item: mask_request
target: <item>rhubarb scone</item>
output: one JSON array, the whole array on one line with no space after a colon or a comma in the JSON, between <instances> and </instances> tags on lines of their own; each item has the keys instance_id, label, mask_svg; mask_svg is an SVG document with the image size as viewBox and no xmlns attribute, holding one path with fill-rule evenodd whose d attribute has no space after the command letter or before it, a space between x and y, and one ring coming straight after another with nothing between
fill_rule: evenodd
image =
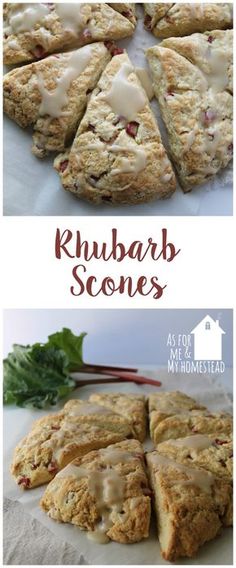
<instances>
[{"instance_id":1,"label":"rhubarb scone","mask_svg":"<svg viewBox=\"0 0 236 568\"><path fill-rule=\"evenodd\" d=\"M26 489L41 485L51 480L59 470L63 468L77 456L81 456L92 450L102 448L132 436L132 430L128 421L120 415L106 408L85 401L73 400L67 403L61 412L43 417L34 423L30 432L20 443L15 450L11 467L11 472L19 486Z\"/></svg>"},{"instance_id":2,"label":"rhubarb scone","mask_svg":"<svg viewBox=\"0 0 236 568\"><path fill-rule=\"evenodd\" d=\"M196 32L203 32L218 29L228 29L233 27L233 3L151 3L147 3L142 5L144 6L145 15L144 26L149 30L158 38L163 38L181 36L187 35Z\"/></svg>"},{"instance_id":3,"label":"rhubarb scone","mask_svg":"<svg viewBox=\"0 0 236 568\"><path fill-rule=\"evenodd\" d=\"M111 57L110 52L101 41L74 51L50 56L40 61L13 70L4 76L3 85L3 96L4 110L9 117L14 120L23 128L32 125L34 129L32 150L34 154L41 158L51 151L63 151L72 141L86 107L87 101L103 70Z\"/></svg>"},{"instance_id":4,"label":"rhubarb scone","mask_svg":"<svg viewBox=\"0 0 236 568\"><path fill-rule=\"evenodd\" d=\"M136 24L136 12L135 3L113 3L109 4L111 7L119 12L125 17L129 19L135 26Z\"/></svg>"},{"instance_id":5,"label":"rhubarb scone","mask_svg":"<svg viewBox=\"0 0 236 568\"><path fill-rule=\"evenodd\" d=\"M190 191L193 187L203 183L216 174L221 168L225 168L232 159L233 151L233 135L232 124L233 108L232 85L232 46L233 34L232 30L223 31L218 30L202 34L198 33L186 37L165 39L160 45L147 49L147 56L153 79L155 94L159 102L162 116L168 132L170 153L175 164L181 185L185 192Z\"/></svg>"},{"instance_id":6,"label":"rhubarb scone","mask_svg":"<svg viewBox=\"0 0 236 568\"><path fill-rule=\"evenodd\" d=\"M151 510L150 495L146 473L142 445L136 440L131 440L112 445L105 449L91 452L82 458L77 458L58 474L48 486L41 501L41 507L51 518L61 522L71 523L88 532L88 537L95 542L104 543L112 540L121 543L134 543L148 537Z\"/></svg>"},{"instance_id":7,"label":"rhubarb scone","mask_svg":"<svg viewBox=\"0 0 236 568\"><path fill-rule=\"evenodd\" d=\"M127 37L133 34L135 27L133 20L130 16L130 10L122 10L129 12L129 16L121 13L105 3L96 4L86 3L37 3L33 4L7 3L4 6L4 40L3 49L4 63L12 65L17 63L30 62L44 57L50 54L81 47L86 44L98 41L111 40L111 41Z\"/></svg>"},{"instance_id":8,"label":"rhubarb scone","mask_svg":"<svg viewBox=\"0 0 236 568\"><path fill-rule=\"evenodd\" d=\"M158 127L150 107L147 96L126 53L122 53L114 56L102 74L97 86L93 92L71 148L68 152L57 157L54 164L59 173L63 187L77 196L98 204L105 202L109 202L113 204L136 204L149 201L155 198L162 198L170 196L175 190L176 185L174 172L163 145Z\"/></svg>"},{"instance_id":9,"label":"rhubarb scone","mask_svg":"<svg viewBox=\"0 0 236 568\"><path fill-rule=\"evenodd\" d=\"M112 410L117 413L122 415L130 424L133 430L135 437L141 442L145 441L146 433L146 428L147 418L145 396L141 395L116 393L107 394L101 393L90 395L89 401L103 406Z\"/></svg>"},{"instance_id":10,"label":"rhubarb scone","mask_svg":"<svg viewBox=\"0 0 236 568\"><path fill-rule=\"evenodd\" d=\"M179 462L177 457L176 461L155 451L147 454L147 460L151 486L154 492L158 534L162 555L164 559L172 562L183 556L191 557L195 555L200 546L216 537L220 532L223 526L229 526L232 522L232 484L230 480L216 476L209 471L195 466L194 461L190 466Z\"/></svg>"},{"instance_id":11,"label":"rhubarb scone","mask_svg":"<svg viewBox=\"0 0 236 568\"><path fill-rule=\"evenodd\" d=\"M153 440L155 444L159 443L166 440L184 437L194 434L211 434L216 432L227 436L232 433L233 425L232 417L230 414L218 413L213 414L206 411L191 410L171 416L170 416L161 421L156 427L153 433Z\"/></svg>"},{"instance_id":12,"label":"rhubarb scone","mask_svg":"<svg viewBox=\"0 0 236 568\"><path fill-rule=\"evenodd\" d=\"M226 478L232 480L233 474L233 447L232 436L215 433L210 435L202 434L193 434L193 435L177 439L172 439L158 444L157 449L158 453L169 458L192 467L200 467L218 477Z\"/></svg>"},{"instance_id":13,"label":"rhubarb scone","mask_svg":"<svg viewBox=\"0 0 236 568\"><path fill-rule=\"evenodd\" d=\"M158 432L158 428L162 421L169 417L176 415L182 414L193 410L198 411L203 411L207 410L206 407L200 404L194 399L190 397L184 393L177 391L170 392L161 392L153 394L148 396L149 419L150 435L152 439L155 443L159 441L156 432Z\"/></svg>"}]
</instances>

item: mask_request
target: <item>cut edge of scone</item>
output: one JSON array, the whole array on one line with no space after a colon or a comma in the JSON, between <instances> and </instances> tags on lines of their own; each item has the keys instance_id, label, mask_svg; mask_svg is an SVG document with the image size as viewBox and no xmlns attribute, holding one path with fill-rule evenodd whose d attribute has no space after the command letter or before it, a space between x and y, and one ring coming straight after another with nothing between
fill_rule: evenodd
<instances>
[{"instance_id":1,"label":"cut edge of scone","mask_svg":"<svg viewBox=\"0 0 236 568\"><path fill-rule=\"evenodd\" d=\"M105 449L91 452L82 458L77 458L58 474L48 486L40 503L41 507L52 519L62 522L67 522L77 525L80 529L88 531L88 537L95 542L104 543L112 540L122 543L138 542L149 535L149 527L151 510L149 485L145 470L144 456L141 444L136 440L131 440L111 445Z\"/></svg>"},{"instance_id":2,"label":"cut edge of scone","mask_svg":"<svg viewBox=\"0 0 236 568\"><path fill-rule=\"evenodd\" d=\"M131 394L115 393L95 393L90 395L89 400L96 403L111 409L124 417L130 424L134 433L134 437L138 439L141 443L146 439L147 421L146 400L144 395Z\"/></svg>"}]
</instances>

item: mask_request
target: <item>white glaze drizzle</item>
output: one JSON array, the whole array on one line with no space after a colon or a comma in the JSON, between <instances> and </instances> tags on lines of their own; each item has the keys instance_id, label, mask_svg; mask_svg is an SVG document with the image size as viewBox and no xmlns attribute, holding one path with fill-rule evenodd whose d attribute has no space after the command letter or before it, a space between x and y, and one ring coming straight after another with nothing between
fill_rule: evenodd
<instances>
[{"instance_id":1,"label":"white glaze drizzle","mask_svg":"<svg viewBox=\"0 0 236 568\"><path fill-rule=\"evenodd\" d=\"M148 456L153 464L164 469L167 467L171 467L177 470L186 474L190 479L186 480L175 480L175 484L190 485L195 485L207 493L210 493L212 485L214 482L214 476L209 472L200 469L190 468L183 464L180 464L166 457L156 453Z\"/></svg>"},{"instance_id":2,"label":"white glaze drizzle","mask_svg":"<svg viewBox=\"0 0 236 568\"><path fill-rule=\"evenodd\" d=\"M108 103L115 115L124 116L129 121L135 120L137 113L141 111L147 102L146 96L144 90L134 83L128 80L129 76L134 73L134 69L131 64L124 62L112 80L112 84L110 90L107 94L101 93L97 96Z\"/></svg>"},{"instance_id":3,"label":"white glaze drizzle","mask_svg":"<svg viewBox=\"0 0 236 568\"><path fill-rule=\"evenodd\" d=\"M131 161L130 157L125 157L123 156L119 158L119 164L117 168L115 168L111 171L111 175L117 175L121 173L132 173L136 175L146 167L146 163L147 159L145 150L130 144L130 145L121 146L117 144L113 144L109 149L110 152L117 153L121 152L125 153L129 152L133 154L134 160Z\"/></svg>"},{"instance_id":4,"label":"white glaze drizzle","mask_svg":"<svg viewBox=\"0 0 236 568\"><path fill-rule=\"evenodd\" d=\"M83 8L86 4L70 3L56 3L55 6L55 10L64 28L65 29L77 35L86 24L86 19L87 19L83 13Z\"/></svg>"},{"instance_id":5,"label":"white glaze drizzle","mask_svg":"<svg viewBox=\"0 0 236 568\"><path fill-rule=\"evenodd\" d=\"M15 5L9 17L9 24L5 30L6 33L15 33L17 34L23 32L32 31L37 24L49 14L50 8L45 4L41 3L29 4L21 4Z\"/></svg>"},{"instance_id":6,"label":"white glaze drizzle","mask_svg":"<svg viewBox=\"0 0 236 568\"><path fill-rule=\"evenodd\" d=\"M199 434L194 434L196 435L189 436L182 438L174 440L174 439L169 440L170 444L175 446L180 447L193 449L197 451L209 448L213 443L213 441L207 436Z\"/></svg>"}]
</instances>

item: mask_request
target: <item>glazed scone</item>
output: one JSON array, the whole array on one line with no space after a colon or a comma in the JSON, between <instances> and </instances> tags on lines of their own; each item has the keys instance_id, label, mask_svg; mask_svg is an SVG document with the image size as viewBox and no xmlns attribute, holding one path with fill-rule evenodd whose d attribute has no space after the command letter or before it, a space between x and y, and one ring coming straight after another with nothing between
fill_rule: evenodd
<instances>
[{"instance_id":1,"label":"glazed scone","mask_svg":"<svg viewBox=\"0 0 236 568\"><path fill-rule=\"evenodd\" d=\"M194 434L211 434L216 432L220 435L223 434L227 436L232 433L233 425L232 416L229 414L219 413L211 414L207 411L202 411L192 410L192 411L180 413L166 418L159 423L156 427L153 434L153 440L155 444L157 444L163 441L171 439L175 439L188 436Z\"/></svg>"},{"instance_id":2,"label":"glazed scone","mask_svg":"<svg viewBox=\"0 0 236 568\"><path fill-rule=\"evenodd\" d=\"M63 151L72 141L80 121L84 113L89 95L94 88L103 70L111 57L109 51L101 41L72 52L50 56L40 61L13 70L4 76L3 85L3 101L5 113L22 127L33 126L34 128L32 153L41 158L51 151Z\"/></svg>"},{"instance_id":3,"label":"glazed scone","mask_svg":"<svg viewBox=\"0 0 236 568\"><path fill-rule=\"evenodd\" d=\"M175 191L176 184L173 170L163 145L157 124L151 110L147 96L126 53L114 56L104 71L88 103L87 109L78 129L73 145L68 152L57 157L54 164L59 173L63 187L77 196L98 204L104 202L109 202L113 204L136 204L149 201L155 198L168 197Z\"/></svg>"},{"instance_id":4,"label":"glazed scone","mask_svg":"<svg viewBox=\"0 0 236 568\"><path fill-rule=\"evenodd\" d=\"M102 448L132 436L132 431L129 424L121 415L101 406L78 400L72 400L67 403L61 412L43 417L34 423L30 432L20 443L15 450L11 467L11 472L19 486L26 489L41 485L51 480L55 474L75 458L83 455L92 450Z\"/></svg>"},{"instance_id":5,"label":"glazed scone","mask_svg":"<svg viewBox=\"0 0 236 568\"><path fill-rule=\"evenodd\" d=\"M201 32L210 31L216 29L228 29L233 27L233 3L173 3L157 3L149 4L143 4L145 13L144 26L149 30L158 38L163 38L181 36L187 35L196 32Z\"/></svg>"},{"instance_id":6,"label":"glazed scone","mask_svg":"<svg viewBox=\"0 0 236 568\"><path fill-rule=\"evenodd\" d=\"M175 461L155 451L147 454L147 461L151 485L155 498L155 508L157 520L158 534L162 555L164 559L172 562L183 556L191 557L195 555L200 546L216 537L220 533L222 526L230 526L232 519L232 485L229 480L214 476L211 472Z\"/></svg>"},{"instance_id":7,"label":"glazed scone","mask_svg":"<svg viewBox=\"0 0 236 568\"><path fill-rule=\"evenodd\" d=\"M151 510L150 495L146 473L142 445L136 440L131 440L112 445L103 450L94 451L81 458L77 458L58 474L48 486L41 501L41 507L51 518L61 522L71 523L83 530L89 531L88 537L96 542L103 543L111 540L121 543L134 543L148 537Z\"/></svg>"},{"instance_id":8,"label":"glazed scone","mask_svg":"<svg viewBox=\"0 0 236 568\"><path fill-rule=\"evenodd\" d=\"M190 467L198 467L210 472L215 476L232 480L233 474L233 449L232 436L228 436L216 433L208 435L200 434L194 434L190 436L181 438L175 440L171 439L161 443L157 447L158 453L180 463L186 464Z\"/></svg>"},{"instance_id":9,"label":"glazed scone","mask_svg":"<svg viewBox=\"0 0 236 568\"><path fill-rule=\"evenodd\" d=\"M142 395L115 393L108 394L102 393L94 394L90 395L89 400L93 403L100 404L111 409L115 412L122 415L130 424L134 432L134 436L141 442L145 441L146 433L146 428L147 418L145 396Z\"/></svg>"},{"instance_id":10,"label":"glazed scone","mask_svg":"<svg viewBox=\"0 0 236 568\"><path fill-rule=\"evenodd\" d=\"M203 411L207 410L206 407L200 404L194 399L190 397L184 393L177 391L170 392L161 392L149 395L148 400L149 417L150 435L154 443L158 442L156 431L160 423L167 418L171 416L176 415L182 414L193 410L198 411Z\"/></svg>"},{"instance_id":11,"label":"glazed scone","mask_svg":"<svg viewBox=\"0 0 236 568\"><path fill-rule=\"evenodd\" d=\"M175 164L181 185L185 192L190 191L193 187L203 183L216 174L221 168L225 168L232 159L233 151L233 136L232 123L233 109L232 86L232 46L233 34L232 30L224 31L218 30L203 34L198 33L182 38L172 38L164 40L160 45L147 49L147 56L153 79L154 91L159 103L163 119L168 132L170 153Z\"/></svg>"},{"instance_id":12,"label":"glazed scone","mask_svg":"<svg viewBox=\"0 0 236 568\"><path fill-rule=\"evenodd\" d=\"M136 10L135 3L113 3L109 4L111 7L119 12L125 17L129 19L135 26L136 24Z\"/></svg>"},{"instance_id":13,"label":"glazed scone","mask_svg":"<svg viewBox=\"0 0 236 568\"><path fill-rule=\"evenodd\" d=\"M9 65L37 60L50 54L81 47L86 44L99 41L109 40L113 41L132 35L135 29L133 22L106 3L97 4L85 3L39 3L33 4L5 3L3 15L4 40L3 51L4 63Z\"/></svg>"}]
</instances>

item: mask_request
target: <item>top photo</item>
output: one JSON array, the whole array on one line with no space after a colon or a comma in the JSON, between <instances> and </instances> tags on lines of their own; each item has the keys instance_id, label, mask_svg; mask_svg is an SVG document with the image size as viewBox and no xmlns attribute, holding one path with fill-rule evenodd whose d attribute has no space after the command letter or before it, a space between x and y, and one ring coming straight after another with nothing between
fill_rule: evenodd
<instances>
[{"instance_id":1,"label":"top photo","mask_svg":"<svg viewBox=\"0 0 236 568\"><path fill-rule=\"evenodd\" d=\"M7 216L208 216L233 216L233 3L46 3L3 3L3 213Z\"/></svg>"}]
</instances>

